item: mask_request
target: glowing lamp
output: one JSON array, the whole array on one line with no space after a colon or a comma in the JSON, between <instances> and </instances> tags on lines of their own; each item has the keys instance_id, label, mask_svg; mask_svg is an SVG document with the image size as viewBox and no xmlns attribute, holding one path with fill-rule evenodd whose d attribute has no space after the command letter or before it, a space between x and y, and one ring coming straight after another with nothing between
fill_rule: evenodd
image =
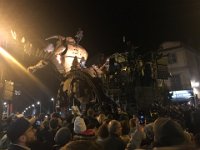
<instances>
[{"instance_id":1,"label":"glowing lamp","mask_svg":"<svg viewBox=\"0 0 200 150\"><path fill-rule=\"evenodd\" d=\"M82 57L83 59L83 56L86 61L88 57L88 54L86 50L82 47L79 45L71 43L72 44L68 44L68 49L66 54L65 55L65 65L64 63L65 71L67 72L71 70L72 63L74 59L75 56L77 56L79 64Z\"/></svg>"},{"instance_id":2,"label":"glowing lamp","mask_svg":"<svg viewBox=\"0 0 200 150\"><path fill-rule=\"evenodd\" d=\"M193 81L191 81L191 86L192 88L196 88L199 87L199 82Z\"/></svg>"}]
</instances>

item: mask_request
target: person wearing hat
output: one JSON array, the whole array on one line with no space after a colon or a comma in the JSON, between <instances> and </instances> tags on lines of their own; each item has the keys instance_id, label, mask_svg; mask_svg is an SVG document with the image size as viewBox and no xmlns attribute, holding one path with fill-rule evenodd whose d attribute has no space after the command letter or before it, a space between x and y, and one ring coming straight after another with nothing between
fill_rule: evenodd
<instances>
[{"instance_id":1,"label":"person wearing hat","mask_svg":"<svg viewBox=\"0 0 200 150\"><path fill-rule=\"evenodd\" d=\"M8 127L7 134L8 138L10 139L11 143L8 149L9 150L30 150L30 147L29 149L28 145L36 140L36 137L35 132L32 127L30 122L26 119L23 117L21 117L17 119Z\"/></svg>"},{"instance_id":2,"label":"person wearing hat","mask_svg":"<svg viewBox=\"0 0 200 150\"><path fill-rule=\"evenodd\" d=\"M70 130L66 127L63 127L59 129L56 133L55 138L54 136L55 144L57 144L53 146L53 148L54 150L58 150L66 144L71 140L72 140L72 135Z\"/></svg>"}]
</instances>

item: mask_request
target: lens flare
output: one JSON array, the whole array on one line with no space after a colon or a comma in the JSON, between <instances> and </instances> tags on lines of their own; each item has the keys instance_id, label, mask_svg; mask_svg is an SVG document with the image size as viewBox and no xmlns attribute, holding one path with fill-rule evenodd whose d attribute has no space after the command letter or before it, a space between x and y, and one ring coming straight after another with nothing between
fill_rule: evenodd
<instances>
[{"instance_id":1,"label":"lens flare","mask_svg":"<svg viewBox=\"0 0 200 150\"><path fill-rule=\"evenodd\" d=\"M50 93L45 85L40 82L37 78L27 71L27 69L21 64L10 54L4 49L1 47L0 48L0 55L1 55L8 60L8 61L13 63L18 67L29 77L35 82L39 85L39 87L45 91L45 92Z\"/></svg>"}]
</instances>

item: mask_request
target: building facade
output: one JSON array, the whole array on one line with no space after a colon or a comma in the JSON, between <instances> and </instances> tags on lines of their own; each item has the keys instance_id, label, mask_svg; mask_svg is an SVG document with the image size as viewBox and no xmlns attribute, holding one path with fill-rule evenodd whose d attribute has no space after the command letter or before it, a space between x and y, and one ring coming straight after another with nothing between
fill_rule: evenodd
<instances>
[{"instance_id":1,"label":"building facade","mask_svg":"<svg viewBox=\"0 0 200 150\"><path fill-rule=\"evenodd\" d=\"M200 89L199 85L200 81L200 55L193 49L185 45L180 42L166 42L160 45L163 51L163 53L168 55L168 70L170 74L170 75L169 79L165 81L166 84L171 91L185 90L192 89L194 94L199 97L200 97Z\"/></svg>"}]
</instances>

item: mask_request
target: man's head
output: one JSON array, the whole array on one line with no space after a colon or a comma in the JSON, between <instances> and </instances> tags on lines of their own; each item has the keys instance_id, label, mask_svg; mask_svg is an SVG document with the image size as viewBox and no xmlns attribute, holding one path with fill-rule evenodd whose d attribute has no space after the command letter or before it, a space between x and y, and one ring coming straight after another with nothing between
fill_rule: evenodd
<instances>
[{"instance_id":1,"label":"man's head","mask_svg":"<svg viewBox=\"0 0 200 150\"><path fill-rule=\"evenodd\" d=\"M49 125L52 130L55 130L59 128L59 123L57 118L54 118L50 120Z\"/></svg>"},{"instance_id":2,"label":"man's head","mask_svg":"<svg viewBox=\"0 0 200 150\"><path fill-rule=\"evenodd\" d=\"M61 146L63 146L71 140L72 136L71 132L67 127L63 127L61 128L57 131L55 136L54 139L55 143Z\"/></svg>"},{"instance_id":3,"label":"man's head","mask_svg":"<svg viewBox=\"0 0 200 150\"><path fill-rule=\"evenodd\" d=\"M113 120L109 122L108 127L109 134L112 134L110 135L115 134L120 136L122 132L122 128L120 122L116 120Z\"/></svg>"},{"instance_id":4,"label":"man's head","mask_svg":"<svg viewBox=\"0 0 200 150\"><path fill-rule=\"evenodd\" d=\"M22 144L27 145L32 142L36 140L35 132L32 127L30 122L26 119L23 117L16 119L8 128L7 135L9 139L10 139L12 143Z\"/></svg>"},{"instance_id":5,"label":"man's head","mask_svg":"<svg viewBox=\"0 0 200 150\"><path fill-rule=\"evenodd\" d=\"M91 117L94 117L95 112L94 111L94 110L90 108L90 109L87 110L87 115Z\"/></svg>"}]
</instances>

